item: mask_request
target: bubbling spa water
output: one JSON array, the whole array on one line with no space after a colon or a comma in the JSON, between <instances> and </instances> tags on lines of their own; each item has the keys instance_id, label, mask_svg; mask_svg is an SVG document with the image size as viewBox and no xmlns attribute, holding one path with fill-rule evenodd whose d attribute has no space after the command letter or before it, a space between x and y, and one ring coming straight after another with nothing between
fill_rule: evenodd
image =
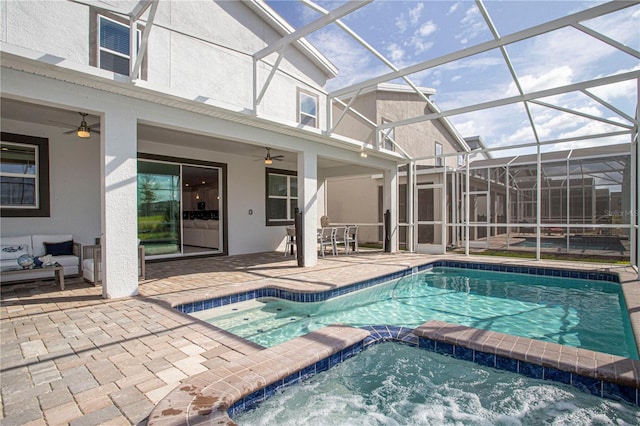
<instances>
[{"instance_id":1,"label":"bubbling spa water","mask_svg":"<svg viewBox=\"0 0 640 426\"><path fill-rule=\"evenodd\" d=\"M573 387L552 382L532 379L397 343L381 343L340 364L301 383L290 387L266 400L255 409L234 416L234 421L243 426L265 425L341 425L534 425L547 424L570 425L640 425L640 409L631 405L601 398L582 392Z\"/></svg>"}]
</instances>

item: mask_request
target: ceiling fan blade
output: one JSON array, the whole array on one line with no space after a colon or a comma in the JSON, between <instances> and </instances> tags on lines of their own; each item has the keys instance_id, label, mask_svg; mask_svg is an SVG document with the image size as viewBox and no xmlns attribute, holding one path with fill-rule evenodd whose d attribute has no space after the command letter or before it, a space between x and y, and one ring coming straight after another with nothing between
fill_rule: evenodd
<instances>
[{"instance_id":1,"label":"ceiling fan blade","mask_svg":"<svg viewBox=\"0 0 640 426\"><path fill-rule=\"evenodd\" d=\"M65 123L52 120L47 120L51 123L53 123L63 125L66 127L75 128L77 128L77 126L73 124Z\"/></svg>"},{"instance_id":2,"label":"ceiling fan blade","mask_svg":"<svg viewBox=\"0 0 640 426\"><path fill-rule=\"evenodd\" d=\"M278 155L276 156L275 156L270 157L274 160L282 161L284 159L284 155Z\"/></svg>"},{"instance_id":3,"label":"ceiling fan blade","mask_svg":"<svg viewBox=\"0 0 640 426\"><path fill-rule=\"evenodd\" d=\"M75 129L71 129L73 130L70 130L62 133L65 134L69 134L74 133L78 130Z\"/></svg>"}]
</instances>

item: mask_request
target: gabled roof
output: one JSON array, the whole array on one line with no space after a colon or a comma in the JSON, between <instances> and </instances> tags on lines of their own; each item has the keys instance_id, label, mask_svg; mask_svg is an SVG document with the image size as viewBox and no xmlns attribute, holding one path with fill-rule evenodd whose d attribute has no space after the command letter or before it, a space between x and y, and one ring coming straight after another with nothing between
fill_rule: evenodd
<instances>
[{"instance_id":1,"label":"gabled roof","mask_svg":"<svg viewBox=\"0 0 640 426\"><path fill-rule=\"evenodd\" d=\"M296 30L289 24L276 12L267 4L262 0L250 0L242 2L264 20L276 31L282 36L290 34ZM321 53L305 39L303 38L294 43L297 48L326 74L327 78L333 78L337 76L338 72L337 67L330 62L328 58Z\"/></svg>"}]
</instances>

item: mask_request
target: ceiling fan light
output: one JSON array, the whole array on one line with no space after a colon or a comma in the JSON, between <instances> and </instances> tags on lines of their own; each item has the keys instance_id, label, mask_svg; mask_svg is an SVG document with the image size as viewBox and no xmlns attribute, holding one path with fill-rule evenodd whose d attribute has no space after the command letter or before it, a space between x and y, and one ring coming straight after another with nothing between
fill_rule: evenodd
<instances>
[{"instance_id":1,"label":"ceiling fan light","mask_svg":"<svg viewBox=\"0 0 640 426\"><path fill-rule=\"evenodd\" d=\"M271 158L270 157L266 157L268 158L265 158L264 163L266 165L271 165L273 162Z\"/></svg>"},{"instance_id":2,"label":"ceiling fan light","mask_svg":"<svg viewBox=\"0 0 640 426\"><path fill-rule=\"evenodd\" d=\"M77 132L77 136L81 138L88 138L91 136L90 129L86 126L79 126Z\"/></svg>"},{"instance_id":3,"label":"ceiling fan light","mask_svg":"<svg viewBox=\"0 0 640 426\"><path fill-rule=\"evenodd\" d=\"M85 119L88 114L86 113L81 113L79 114L83 117L82 118L80 125L77 130L77 136L81 138L89 138L91 135L91 131L88 125L87 124Z\"/></svg>"}]
</instances>

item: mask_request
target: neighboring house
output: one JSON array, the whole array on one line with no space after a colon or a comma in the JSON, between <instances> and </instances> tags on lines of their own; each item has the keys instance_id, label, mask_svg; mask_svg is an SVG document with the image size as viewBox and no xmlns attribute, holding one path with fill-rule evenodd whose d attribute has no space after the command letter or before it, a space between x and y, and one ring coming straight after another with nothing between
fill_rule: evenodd
<instances>
[{"instance_id":1,"label":"neighboring house","mask_svg":"<svg viewBox=\"0 0 640 426\"><path fill-rule=\"evenodd\" d=\"M398 184L398 219L401 225L399 239L401 246L416 237L417 250L443 252L446 240L444 218L451 222L452 206L443 206L441 200L444 189L450 195L455 188L451 180L457 176L453 172L464 165L465 154L472 150L446 118L407 125L388 129L377 141L371 130L371 123L390 123L439 111L434 103L421 98L410 86L394 84L381 84L371 90L362 92L355 100L343 99L344 104L348 104L359 113L343 113L344 107L334 107L333 116L342 118L335 131L355 139L366 141L372 149L377 143L385 150L398 152L415 160L413 165L416 171L416 193L407 192L413 186L407 184L407 164L400 166ZM327 179L327 214L331 221L337 223L362 223L360 232L362 242L382 243L384 193L383 176L379 174L359 175ZM416 226L414 235L406 225L410 222L410 214L414 215ZM435 94L435 89L419 88L426 99Z\"/></svg>"},{"instance_id":2,"label":"neighboring house","mask_svg":"<svg viewBox=\"0 0 640 426\"><path fill-rule=\"evenodd\" d=\"M139 239L146 247L149 258L159 259L198 255L228 255L276 250L284 242L286 225L293 223L295 209L299 206L304 216L304 265L314 265L317 259L316 232L324 207L324 176L385 175L385 208L395 212L397 165L403 156L394 151L372 150L367 159L359 156L363 140L326 135L328 121L324 85L338 71L324 56L304 40L295 41L280 55L291 28L262 1L180 1L138 2L0 1L3 18L0 24L2 141L2 236L42 233L69 233L84 246L101 238L104 298L137 294L137 248ZM24 170L16 175L5 172L4 164L12 161ZM394 225L392 248L397 249L397 235ZM443 147L449 151L450 141L442 139Z\"/></svg>"}]
</instances>

